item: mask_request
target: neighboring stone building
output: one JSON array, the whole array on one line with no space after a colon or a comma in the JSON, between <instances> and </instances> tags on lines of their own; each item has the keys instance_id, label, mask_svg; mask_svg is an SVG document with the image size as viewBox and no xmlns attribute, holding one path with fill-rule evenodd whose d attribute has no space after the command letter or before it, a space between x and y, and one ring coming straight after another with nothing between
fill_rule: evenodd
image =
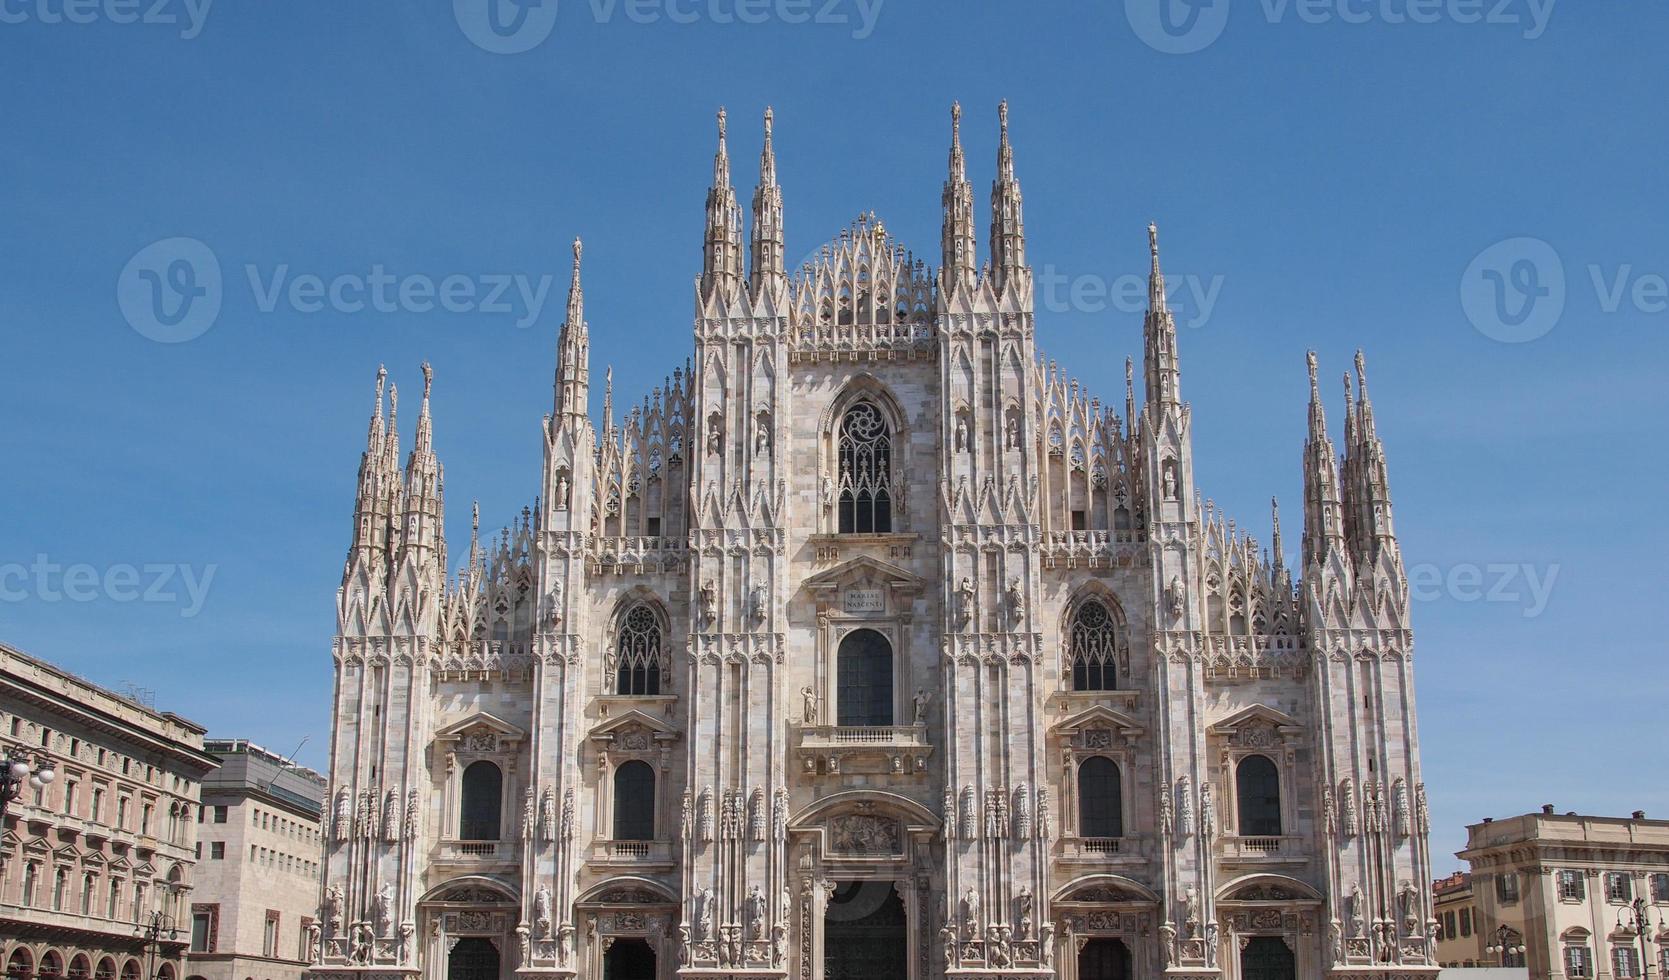
<instances>
[{"instance_id":1,"label":"neighboring stone building","mask_svg":"<svg viewBox=\"0 0 1669 980\"><path fill-rule=\"evenodd\" d=\"M1476 967L1497 963L1493 958L1486 958L1484 932L1479 926L1477 907L1472 893L1471 876L1468 872L1456 872L1433 883L1434 907L1437 924L1437 955L1439 963L1446 967Z\"/></svg>"},{"instance_id":2,"label":"neighboring stone building","mask_svg":"<svg viewBox=\"0 0 1669 980\"><path fill-rule=\"evenodd\" d=\"M245 740L209 740L204 747L222 763L203 783L198 832L200 862L191 907L189 973L210 980L296 980L305 969L317 902L322 840L320 820L325 778Z\"/></svg>"},{"instance_id":3,"label":"neighboring stone building","mask_svg":"<svg viewBox=\"0 0 1669 980\"><path fill-rule=\"evenodd\" d=\"M529 450L542 474L518 520L497 536L472 538L459 578L450 581L427 364L414 444L406 464L380 372L338 606L321 977L550 978L933 978L1037 977L1412 978L1436 974L1425 800L1416 729L1408 593L1362 359L1345 385L1343 457L1330 439L1312 354L1304 448L1301 565L1289 572L1278 522L1268 552L1196 491L1192 428L1154 228L1140 404L1130 362L1121 404L1093 396L1038 352L1020 189L1003 106L988 260L980 258L956 112L944 192L941 267L929 270L867 215L824 247L795 279L784 266L784 210L767 118L750 244L731 180L722 113L697 286L692 361L617 422L611 389L594 427L578 242L549 415ZM632 325L636 344L672 347L685 335ZM1247 397L1269 398L1268 378L1247 378ZM616 256L639 268L668 256Z\"/></svg>"},{"instance_id":4,"label":"neighboring stone building","mask_svg":"<svg viewBox=\"0 0 1669 980\"><path fill-rule=\"evenodd\" d=\"M73 980L176 980L180 977L193 875L195 824L200 782L217 761L203 751L203 729L173 713L162 712L110 692L13 648L0 645L0 743L49 757L57 776L40 790L28 789L10 805L0 833L0 961L9 977ZM135 935L159 911L177 931L149 949Z\"/></svg>"},{"instance_id":5,"label":"neighboring stone building","mask_svg":"<svg viewBox=\"0 0 1669 980\"><path fill-rule=\"evenodd\" d=\"M1551 805L1539 813L1470 825L1467 848L1457 855L1469 862L1484 946L1498 945L1497 931L1506 926L1509 946L1524 946L1523 963L1532 978L1621 980L1645 977L1640 938L1626 909L1637 899L1644 900L1651 924L1646 937L1646 953L1655 979L1669 969L1669 820L1647 820L1640 811L1625 819L1554 813ZM1485 952L1482 964L1497 965L1498 954Z\"/></svg>"}]
</instances>

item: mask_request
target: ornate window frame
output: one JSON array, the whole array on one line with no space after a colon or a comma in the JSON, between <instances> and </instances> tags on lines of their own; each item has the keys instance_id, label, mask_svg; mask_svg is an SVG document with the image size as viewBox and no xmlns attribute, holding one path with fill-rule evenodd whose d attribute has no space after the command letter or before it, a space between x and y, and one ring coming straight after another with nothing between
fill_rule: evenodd
<instances>
[{"instance_id":1,"label":"ornate window frame","mask_svg":"<svg viewBox=\"0 0 1669 980\"><path fill-rule=\"evenodd\" d=\"M1059 627L1059 647L1061 659L1061 675L1060 688L1062 693L1086 698L1101 697L1120 697L1122 692L1135 690L1130 667L1130 629L1123 607L1111 589L1097 579L1077 587L1062 610ZM1112 657L1116 672L1116 687L1109 689L1077 690L1074 686L1073 640L1077 619L1082 609L1092 602L1101 605L1108 614L1113 635Z\"/></svg>"},{"instance_id":2,"label":"ornate window frame","mask_svg":"<svg viewBox=\"0 0 1669 980\"><path fill-rule=\"evenodd\" d=\"M1061 802L1059 809L1060 834L1067 859L1102 861L1139 861L1143 859L1131 844L1143 837L1143 828L1138 822L1136 768L1142 757L1140 742L1145 730L1133 717L1099 704L1058 723L1048 733L1059 757ZM1115 763L1119 770L1122 837L1107 839L1082 837L1078 776L1082 763L1091 757L1104 757ZM1045 833L1052 833L1054 828L1045 828Z\"/></svg>"},{"instance_id":3,"label":"ornate window frame","mask_svg":"<svg viewBox=\"0 0 1669 980\"><path fill-rule=\"evenodd\" d=\"M674 807L672 746L681 739L681 734L647 713L633 708L593 728L587 736L594 749L597 772L593 810L592 863L623 862L634 867L645 867L645 862L670 864L672 842L680 825ZM648 765L654 777L653 834L651 840L618 841L614 839L614 775L623 764L637 760Z\"/></svg>"},{"instance_id":4,"label":"ornate window frame","mask_svg":"<svg viewBox=\"0 0 1669 980\"><path fill-rule=\"evenodd\" d=\"M477 712L438 731L435 738L436 748L444 753L441 841L455 847L471 845L478 849L489 843L497 844L496 852L506 849L517 840L517 814L521 809L514 804L519 797L523 779L520 761L526 734L523 730L486 712ZM490 761L498 766L502 775L499 837L496 842L483 841L465 842L460 839L463 772L476 761Z\"/></svg>"},{"instance_id":5,"label":"ornate window frame","mask_svg":"<svg viewBox=\"0 0 1669 980\"><path fill-rule=\"evenodd\" d=\"M865 373L851 379L831 400L819 421L820 438L818 472L820 490L818 530L822 534L861 540L867 537L906 533L911 523L908 518L908 481L911 431L906 414L888 387L872 375ZM891 526L886 532L841 532L839 521L839 501L841 492L840 447L844 422L849 411L861 403L872 405L886 426L890 446L885 485L890 501Z\"/></svg>"},{"instance_id":6,"label":"ornate window frame","mask_svg":"<svg viewBox=\"0 0 1669 980\"><path fill-rule=\"evenodd\" d=\"M620 597L606 623L603 639L604 670L600 682L600 696L637 700L665 699L673 696L674 674L673 670L674 654L671 618L660 596L645 586L637 586ZM640 609L646 609L653 618L660 633L658 662L660 667L659 690L657 694L634 694L621 692L618 685L619 645L626 620Z\"/></svg>"},{"instance_id":7,"label":"ornate window frame","mask_svg":"<svg viewBox=\"0 0 1669 980\"><path fill-rule=\"evenodd\" d=\"M1241 834L1239 824L1238 775L1240 762L1251 755L1264 755L1275 765L1280 799L1281 833L1276 839L1282 842L1276 852L1262 852L1277 855L1287 841L1299 839L1298 774L1295 754L1305 729L1291 716L1263 704L1255 704L1209 727L1208 732L1218 743L1218 768L1214 778L1220 802L1215 816L1224 837L1242 840L1253 839Z\"/></svg>"}]
</instances>

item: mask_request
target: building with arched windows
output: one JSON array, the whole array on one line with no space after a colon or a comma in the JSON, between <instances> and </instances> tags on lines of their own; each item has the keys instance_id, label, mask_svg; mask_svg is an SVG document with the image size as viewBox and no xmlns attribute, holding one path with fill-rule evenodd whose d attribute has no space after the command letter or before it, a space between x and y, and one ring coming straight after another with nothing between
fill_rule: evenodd
<instances>
[{"instance_id":1,"label":"building with arched windows","mask_svg":"<svg viewBox=\"0 0 1669 980\"><path fill-rule=\"evenodd\" d=\"M41 785L25 784L19 797L6 805L0 825L0 964L7 980L183 980L189 971L186 961L200 860L198 838L203 780L220 762L204 750L204 729L178 715L104 689L44 661L0 643L0 759L17 758L52 769L55 778ZM140 935L153 924L159 927L154 937Z\"/></svg>"},{"instance_id":2,"label":"building with arched windows","mask_svg":"<svg viewBox=\"0 0 1669 980\"><path fill-rule=\"evenodd\" d=\"M455 576L442 529L444 507L426 364L414 443L402 469L394 392L379 372L338 610L332 765L315 976L425 976L426 980L756 978L807 980L1186 977L1261 980L1435 975L1425 800L1415 724L1407 590L1363 362L1346 388L1343 454L1334 452L1311 356L1299 567L1289 570L1277 516L1268 551L1204 500L1196 485L1176 331L1151 227L1149 308L1141 337L1142 397L1129 361L1122 403L1093 396L1038 352L1020 189L1003 108L988 250L981 262L956 111L937 270L910 254L869 214L789 271L768 112L749 234L732 184L723 115L706 219L690 361L619 417L610 383L594 420L578 243L540 455L541 476L520 516L498 535L473 534Z\"/></svg>"}]
</instances>

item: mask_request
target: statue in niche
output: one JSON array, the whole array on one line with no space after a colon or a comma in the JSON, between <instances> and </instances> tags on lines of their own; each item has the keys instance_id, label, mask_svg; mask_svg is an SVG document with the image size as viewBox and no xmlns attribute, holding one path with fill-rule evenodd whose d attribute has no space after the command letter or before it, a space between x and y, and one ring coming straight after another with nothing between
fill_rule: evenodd
<instances>
[{"instance_id":1,"label":"statue in niche","mask_svg":"<svg viewBox=\"0 0 1669 980\"><path fill-rule=\"evenodd\" d=\"M957 593L957 614L960 625L965 629L973 619L976 603L976 590L972 579L968 576L963 576L958 584Z\"/></svg>"},{"instance_id":2,"label":"statue in niche","mask_svg":"<svg viewBox=\"0 0 1669 980\"><path fill-rule=\"evenodd\" d=\"M1009 450L1021 450L1021 429L1020 420L1017 410L1012 409L1008 412L1006 424L1006 445Z\"/></svg>"},{"instance_id":3,"label":"statue in niche","mask_svg":"<svg viewBox=\"0 0 1669 980\"><path fill-rule=\"evenodd\" d=\"M750 617L755 624L764 623L768 611L767 604L767 591L763 585L756 585L750 590L749 605Z\"/></svg>"},{"instance_id":4,"label":"statue in niche","mask_svg":"<svg viewBox=\"0 0 1669 980\"><path fill-rule=\"evenodd\" d=\"M699 600L702 619L704 625L710 627L715 624L717 612L717 592L715 583L710 579L703 582L699 590Z\"/></svg>"},{"instance_id":5,"label":"statue in niche","mask_svg":"<svg viewBox=\"0 0 1669 980\"><path fill-rule=\"evenodd\" d=\"M1173 500L1178 499L1178 480L1176 464L1174 460L1166 460L1163 466L1162 489L1164 499Z\"/></svg>"},{"instance_id":6,"label":"statue in niche","mask_svg":"<svg viewBox=\"0 0 1669 980\"><path fill-rule=\"evenodd\" d=\"M696 908L695 927L697 940L706 940L713 936L714 905L715 897L711 887L706 887L697 895L695 904Z\"/></svg>"},{"instance_id":7,"label":"statue in niche","mask_svg":"<svg viewBox=\"0 0 1669 980\"><path fill-rule=\"evenodd\" d=\"M392 905L394 898L394 889L392 884L385 883L376 894L374 902L374 909L375 923L377 934L385 936L392 935Z\"/></svg>"},{"instance_id":8,"label":"statue in niche","mask_svg":"<svg viewBox=\"0 0 1669 980\"><path fill-rule=\"evenodd\" d=\"M535 927L539 936L544 937L550 934L552 926L552 896L550 891L546 886L541 885L535 895L534 907Z\"/></svg>"},{"instance_id":9,"label":"statue in niche","mask_svg":"<svg viewBox=\"0 0 1669 980\"><path fill-rule=\"evenodd\" d=\"M1029 886L1023 884L1016 898L1018 912L1017 916L1018 924L1018 941L1029 941L1033 924L1032 914L1034 899Z\"/></svg>"},{"instance_id":10,"label":"statue in niche","mask_svg":"<svg viewBox=\"0 0 1669 980\"><path fill-rule=\"evenodd\" d=\"M333 933L341 928L342 921L343 893L339 886L332 885L326 890L323 912L323 917L330 927Z\"/></svg>"},{"instance_id":11,"label":"statue in niche","mask_svg":"<svg viewBox=\"0 0 1669 980\"><path fill-rule=\"evenodd\" d=\"M978 895L975 889L970 886L965 892L961 904L962 917L965 928L971 932L976 929L977 925L980 905Z\"/></svg>"},{"instance_id":12,"label":"statue in niche","mask_svg":"<svg viewBox=\"0 0 1669 980\"><path fill-rule=\"evenodd\" d=\"M914 725L926 725L926 713L931 701L931 694L924 689L918 689L913 699L914 711Z\"/></svg>"},{"instance_id":13,"label":"statue in niche","mask_svg":"<svg viewBox=\"0 0 1669 980\"><path fill-rule=\"evenodd\" d=\"M767 905L767 901L757 883L751 887L745 903L748 929L750 937L756 940L762 937Z\"/></svg>"},{"instance_id":14,"label":"statue in niche","mask_svg":"<svg viewBox=\"0 0 1669 980\"><path fill-rule=\"evenodd\" d=\"M807 725L816 725L818 721L818 700L814 689L810 685L802 688L801 693L803 701L803 723Z\"/></svg>"},{"instance_id":15,"label":"statue in niche","mask_svg":"<svg viewBox=\"0 0 1669 980\"><path fill-rule=\"evenodd\" d=\"M1015 578L1010 581L1006 594L1012 630L1017 631L1024 625L1026 612L1024 595L1019 578Z\"/></svg>"},{"instance_id":16,"label":"statue in niche","mask_svg":"<svg viewBox=\"0 0 1669 980\"><path fill-rule=\"evenodd\" d=\"M969 434L967 422L965 417L958 416L955 431L955 451L960 452L964 452L968 450Z\"/></svg>"},{"instance_id":17,"label":"statue in niche","mask_svg":"<svg viewBox=\"0 0 1669 980\"><path fill-rule=\"evenodd\" d=\"M1196 938L1199 934L1201 922L1200 917L1200 901L1198 893L1194 885L1188 885L1184 893L1184 937L1191 939Z\"/></svg>"},{"instance_id":18,"label":"statue in niche","mask_svg":"<svg viewBox=\"0 0 1669 980\"><path fill-rule=\"evenodd\" d=\"M770 452L771 440L770 420L767 414L761 413L757 419L755 441L755 451L757 455L768 456Z\"/></svg>"}]
</instances>

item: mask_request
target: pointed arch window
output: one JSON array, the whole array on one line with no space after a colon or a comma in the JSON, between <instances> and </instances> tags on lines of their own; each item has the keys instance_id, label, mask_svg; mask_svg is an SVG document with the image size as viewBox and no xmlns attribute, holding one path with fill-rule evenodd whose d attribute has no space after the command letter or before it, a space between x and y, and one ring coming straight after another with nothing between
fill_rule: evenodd
<instances>
[{"instance_id":1,"label":"pointed arch window","mask_svg":"<svg viewBox=\"0 0 1669 980\"><path fill-rule=\"evenodd\" d=\"M1121 775L1119 767L1113 760L1102 756L1095 756L1085 760L1079 768L1078 777L1079 803L1079 836L1086 838L1118 838L1123 836Z\"/></svg>"},{"instance_id":2,"label":"pointed arch window","mask_svg":"<svg viewBox=\"0 0 1669 980\"><path fill-rule=\"evenodd\" d=\"M1072 686L1074 691L1100 691L1117 689L1116 664L1116 629L1113 617L1104 603L1098 599L1088 599L1079 606L1072 619L1068 641Z\"/></svg>"},{"instance_id":3,"label":"pointed arch window","mask_svg":"<svg viewBox=\"0 0 1669 980\"><path fill-rule=\"evenodd\" d=\"M891 533L893 492L891 485L892 434L885 418L873 402L859 401L846 411L840 422L838 440L838 525L840 533Z\"/></svg>"},{"instance_id":4,"label":"pointed arch window","mask_svg":"<svg viewBox=\"0 0 1669 980\"><path fill-rule=\"evenodd\" d=\"M1236 791L1238 806L1238 832L1243 837L1269 837L1280 836L1282 831L1280 789L1278 771L1274 762L1264 755L1248 755L1240 761L1236 770Z\"/></svg>"},{"instance_id":5,"label":"pointed arch window","mask_svg":"<svg viewBox=\"0 0 1669 980\"><path fill-rule=\"evenodd\" d=\"M661 694L662 676L666 665L663 658L663 635L659 619L649 605L640 603L629 609L621 618L616 647L616 693L622 695L652 696Z\"/></svg>"}]
</instances>

